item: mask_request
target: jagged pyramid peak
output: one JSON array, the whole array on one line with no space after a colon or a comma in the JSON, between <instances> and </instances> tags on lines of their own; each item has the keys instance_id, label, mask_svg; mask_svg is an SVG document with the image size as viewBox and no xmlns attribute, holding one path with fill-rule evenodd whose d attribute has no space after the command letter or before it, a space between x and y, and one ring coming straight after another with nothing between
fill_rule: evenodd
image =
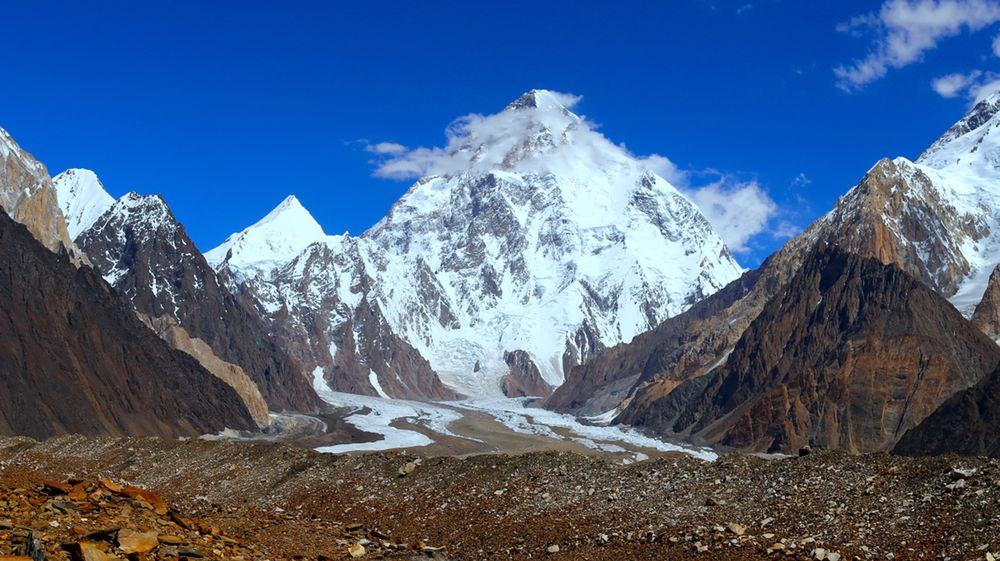
<instances>
[{"instance_id":1,"label":"jagged pyramid peak","mask_svg":"<svg viewBox=\"0 0 1000 561\"><path fill-rule=\"evenodd\" d=\"M522 95L506 107L506 110L512 110L535 109L546 110L567 111L577 103L581 98L570 94L566 94L543 89L532 89Z\"/></svg>"},{"instance_id":2,"label":"jagged pyramid peak","mask_svg":"<svg viewBox=\"0 0 1000 561\"><path fill-rule=\"evenodd\" d=\"M326 237L322 227L293 194L285 198L272 210L260 220L251 226L230 236L219 246L205 253L206 258L212 266L217 268L226 262L238 263L242 268L261 270L289 261L309 245Z\"/></svg>"}]
</instances>

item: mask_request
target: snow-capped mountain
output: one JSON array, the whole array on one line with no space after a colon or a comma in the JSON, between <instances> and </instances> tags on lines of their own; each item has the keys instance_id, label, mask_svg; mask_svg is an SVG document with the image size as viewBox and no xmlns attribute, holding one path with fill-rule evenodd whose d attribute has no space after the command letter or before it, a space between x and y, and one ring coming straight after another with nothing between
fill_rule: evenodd
<instances>
[{"instance_id":1,"label":"snow-capped mountain","mask_svg":"<svg viewBox=\"0 0 1000 561\"><path fill-rule=\"evenodd\" d=\"M638 159L594 130L589 122L568 110L562 95L534 89L497 114L467 119L454 133L447 148L435 152L427 175L415 183L383 220L359 237L327 236L295 199L288 199L258 224L233 236L207 255L215 268L255 295L287 344L307 335L306 347L292 352L310 368L322 368L335 389L398 396L421 394L389 355L423 358L449 388L466 395L497 395L502 388L558 386L567 370L606 346L629 340L726 285L742 272L718 234L690 201Z\"/></svg>"},{"instance_id":2,"label":"snow-capped mountain","mask_svg":"<svg viewBox=\"0 0 1000 561\"><path fill-rule=\"evenodd\" d=\"M194 356L209 370L237 389L259 424L266 424L268 410L311 410L316 404L316 398L299 366L271 340L261 319L223 285L161 196L127 193L116 201L106 192L95 174L89 170L70 169L55 178L60 205L66 212L67 221L76 233L75 241L86 252L94 267L128 304L160 335L176 348Z\"/></svg>"},{"instance_id":3,"label":"snow-capped mountain","mask_svg":"<svg viewBox=\"0 0 1000 561\"><path fill-rule=\"evenodd\" d=\"M673 425L679 406L699 391L696 386L726 368L733 351L753 325L763 330L761 312L772 300L784 297L808 255L829 245L903 270L945 297L968 318L978 309L973 324L996 340L1000 306L996 279L988 292L989 279L1000 259L1000 138L995 131L1000 125L1000 93L982 100L915 161L901 158L879 160L837 203L832 210L739 281L699 303L693 310L670 319L657 329L570 372L573 381L547 401L550 407L589 414L621 406L624 411L617 421L660 429ZM806 339L801 347L784 349L789 357L809 355L818 341ZM943 391L935 405L950 395ZM928 345L929 352L944 351ZM940 388L954 387L942 382Z\"/></svg>"},{"instance_id":4,"label":"snow-capped mountain","mask_svg":"<svg viewBox=\"0 0 1000 561\"><path fill-rule=\"evenodd\" d=\"M914 161L903 158L879 161L855 188L848 192L826 218L841 240L849 241L848 245L865 246L885 263L894 262L944 295L968 318L982 297L994 267L1000 260L1000 133L1000 92L977 102L973 109Z\"/></svg>"}]
</instances>

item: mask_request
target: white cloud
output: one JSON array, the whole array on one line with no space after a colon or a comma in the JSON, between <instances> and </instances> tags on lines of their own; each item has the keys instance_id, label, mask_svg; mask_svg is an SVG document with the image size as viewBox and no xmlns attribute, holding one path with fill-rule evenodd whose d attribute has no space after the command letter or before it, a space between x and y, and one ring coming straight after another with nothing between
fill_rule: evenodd
<instances>
[{"instance_id":1,"label":"white cloud","mask_svg":"<svg viewBox=\"0 0 1000 561\"><path fill-rule=\"evenodd\" d=\"M934 91L943 97L948 98L953 98L967 91L979 78L983 74L978 69L967 74L957 73L950 74L934 79L931 84Z\"/></svg>"},{"instance_id":2,"label":"white cloud","mask_svg":"<svg viewBox=\"0 0 1000 561\"><path fill-rule=\"evenodd\" d=\"M1000 74L993 72L985 72L978 70L974 70L968 73L956 73L947 75L934 79L931 85L935 92L946 98L963 97L974 103L979 101L1000 89Z\"/></svg>"},{"instance_id":3,"label":"white cloud","mask_svg":"<svg viewBox=\"0 0 1000 561\"><path fill-rule=\"evenodd\" d=\"M538 109L530 111L505 111L492 115L470 115L457 119L446 130L446 144L442 147L421 147L413 149L379 151L373 176L402 180L435 175L453 175L473 170L504 169L521 173L590 174L599 176L633 158L638 164L664 178L692 199L734 252L748 252L748 240L757 235L769 232L769 222L777 215L778 206L757 182L742 182L713 170L685 171L664 155L635 156L624 147L611 142L588 120L566 111L580 100L578 96L545 91L537 101ZM694 176L710 178L706 181L692 182Z\"/></svg>"},{"instance_id":4,"label":"white cloud","mask_svg":"<svg viewBox=\"0 0 1000 561\"><path fill-rule=\"evenodd\" d=\"M768 225L778 212L778 206L756 181L729 183L723 180L702 187L684 190L690 199L691 198L722 237L732 251L739 253L745 253L749 251L748 241L753 237L768 230Z\"/></svg>"},{"instance_id":5,"label":"white cloud","mask_svg":"<svg viewBox=\"0 0 1000 561\"><path fill-rule=\"evenodd\" d=\"M392 142L381 142L379 143L366 145L365 149L369 152L381 155L385 155L400 154L406 151L407 149L404 145Z\"/></svg>"},{"instance_id":6,"label":"white cloud","mask_svg":"<svg viewBox=\"0 0 1000 561\"><path fill-rule=\"evenodd\" d=\"M992 42L992 49L995 56L1000 57L1000 34L996 35Z\"/></svg>"},{"instance_id":7,"label":"white cloud","mask_svg":"<svg viewBox=\"0 0 1000 561\"><path fill-rule=\"evenodd\" d=\"M640 159L641 163L654 173L665 179L676 187L687 185L689 180L689 172L682 170L673 162L665 156L657 154L653 154Z\"/></svg>"},{"instance_id":8,"label":"white cloud","mask_svg":"<svg viewBox=\"0 0 1000 561\"><path fill-rule=\"evenodd\" d=\"M813 182L804 172L800 172L792 181L792 185L798 187L802 187L807 186Z\"/></svg>"},{"instance_id":9,"label":"white cloud","mask_svg":"<svg viewBox=\"0 0 1000 561\"><path fill-rule=\"evenodd\" d=\"M991 72L987 79L982 81L970 88L969 94L973 102L978 102L990 95L1000 91L1000 76Z\"/></svg>"},{"instance_id":10,"label":"white cloud","mask_svg":"<svg viewBox=\"0 0 1000 561\"><path fill-rule=\"evenodd\" d=\"M855 36L874 35L873 44L868 55L847 65L841 65L834 69L838 87L848 92L860 90L866 85L886 75L889 69L903 67L920 60L924 53L935 48L941 39L957 35L964 30L975 32L990 26L1000 20L1000 3L996 0L887 0L877 13L862 15L837 26L837 30Z\"/></svg>"}]
</instances>

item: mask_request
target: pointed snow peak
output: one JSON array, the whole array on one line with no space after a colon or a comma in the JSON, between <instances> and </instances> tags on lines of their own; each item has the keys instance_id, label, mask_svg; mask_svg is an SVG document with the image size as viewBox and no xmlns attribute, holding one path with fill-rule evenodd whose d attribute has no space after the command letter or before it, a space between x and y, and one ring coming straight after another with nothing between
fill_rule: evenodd
<instances>
[{"instance_id":1,"label":"pointed snow peak","mask_svg":"<svg viewBox=\"0 0 1000 561\"><path fill-rule=\"evenodd\" d=\"M252 272L262 272L289 261L311 244L327 237L321 226L295 196L288 196L261 220L242 231L229 236L221 245L205 253L205 257L213 267L218 268L227 262L239 268Z\"/></svg>"},{"instance_id":2,"label":"pointed snow peak","mask_svg":"<svg viewBox=\"0 0 1000 561\"><path fill-rule=\"evenodd\" d=\"M522 95L516 100L507 106L505 110L521 110L526 109L553 110L561 112L567 111L579 101L580 97L569 94L565 94L542 89L532 89Z\"/></svg>"},{"instance_id":3,"label":"pointed snow peak","mask_svg":"<svg viewBox=\"0 0 1000 561\"><path fill-rule=\"evenodd\" d=\"M289 195L263 218L251 227L254 227L276 221L301 219L305 219L307 227L321 229L319 225L308 211L300 202L295 195Z\"/></svg>"},{"instance_id":4,"label":"pointed snow peak","mask_svg":"<svg viewBox=\"0 0 1000 561\"><path fill-rule=\"evenodd\" d=\"M116 202L107 192L94 172L86 169L69 169L53 178L59 205L66 219L70 238L75 240L80 234L86 230L106 211Z\"/></svg>"}]
</instances>

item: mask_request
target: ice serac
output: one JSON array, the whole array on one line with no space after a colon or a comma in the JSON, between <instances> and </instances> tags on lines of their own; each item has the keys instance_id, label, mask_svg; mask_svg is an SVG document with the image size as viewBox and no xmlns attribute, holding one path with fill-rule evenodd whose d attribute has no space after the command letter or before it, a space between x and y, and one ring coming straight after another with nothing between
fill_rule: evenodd
<instances>
[{"instance_id":1,"label":"ice serac","mask_svg":"<svg viewBox=\"0 0 1000 561\"><path fill-rule=\"evenodd\" d=\"M646 413L686 380L697 378L724 364L738 340L768 301L784 292L786 286L807 255L821 243L834 243L843 250L900 268L949 299L968 318L981 301L990 275L1000 258L1000 144L994 131L1000 124L998 96L985 99L914 162L901 158L879 160L837 203L831 211L765 261L760 268L649 333L637 338L633 344L621 345L570 372L570 380L547 401L555 409L593 414L619 406L623 411L618 421L639 424L652 417Z\"/></svg>"},{"instance_id":2,"label":"ice serac","mask_svg":"<svg viewBox=\"0 0 1000 561\"><path fill-rule=\"evenodd\" d=\"M84 169L69 169L53 178L60 206L66 219L70 238L75 240L82 232L86 230L109 208L115 203L114 198L107 192L94 172Z\"/></svg>"},{"instance_id":3,"label":"ice serac","mask_svg":"<svg viewBox=\"0 0 1000 561\"><path fill-rule=\"evenodd\" d=\"M4 129L0 128L0 207L14 220L27 226L34 236L49 250L57 252L66 249L76 263L80 262L79 251L72 242L68 232L65 219L59 205L57 192L45 167L19 146Z\"/></svg>"},{"instance_id":4,"label":"ice serac","mask_svg":"<svg viewBox=\"0 0 1000 561\"><path fill-rule=\"evenodd\" d=\"M187 355L174 350L142 324L114 292L90 267L75 268L66 257L49 251L24 227L0 210L0 295L0 395L0 434L25 435L41 438L70 433L91 435L196 436L228 428L248 430L256 425L237 394Z\"/></svg>"},{"instance_id":5,"label":"ice serac","mask_svg":"<svg viewBox=\"0 0 1000 561\"><path fill-rule=\"evenodd\" d=\"M726 285L743 273L720 237L693 203L639 160L595 131L590 123L569 110L573 97L537 89L526 93L498 114L467 118L436 158L437 163L394 205L386 217L360 237L334 236L311 246L287 264L262 271L272 265L265 250L259 260L236 248L233 236L211 256L232 255L214 264L246 282L274 317L318 318L329 323L310 344L315 363L328 373L337 354L357 354L357 362L367 364L371 360L335 335L362 302L377 314L389 333L417 351L450 389L466 395L499 395L506 381L533 376L506 387L536 390L561 384L568 368L587 360L604 347L632 339ZM390 380L374 367L387 393ZM327 299L323 306L303 303Z\"/></svg>"},{"instance_id":6,"label":"ice serac","mask_svg":"<svg viewBox=\"0 0 1000 561\"><path fill-rule=\"evenodd\" d=\"M259 401L261 395L272 410L310 411L320 403L299 365L272 340L262 319L226 289L160 195L128 193L118 200L75 239L89 255L95 267L134 310L149 318L149 324L168 326L157 330L169 341L182 345L182 350L202 359L204 364L236 387L261 423L266 421L266 411L262 412ZM232 366L237 367L256 384L259 394L246 385ZM209 356L208 349L213 350L216 357Z\"/></svg>"}]
</instances>

